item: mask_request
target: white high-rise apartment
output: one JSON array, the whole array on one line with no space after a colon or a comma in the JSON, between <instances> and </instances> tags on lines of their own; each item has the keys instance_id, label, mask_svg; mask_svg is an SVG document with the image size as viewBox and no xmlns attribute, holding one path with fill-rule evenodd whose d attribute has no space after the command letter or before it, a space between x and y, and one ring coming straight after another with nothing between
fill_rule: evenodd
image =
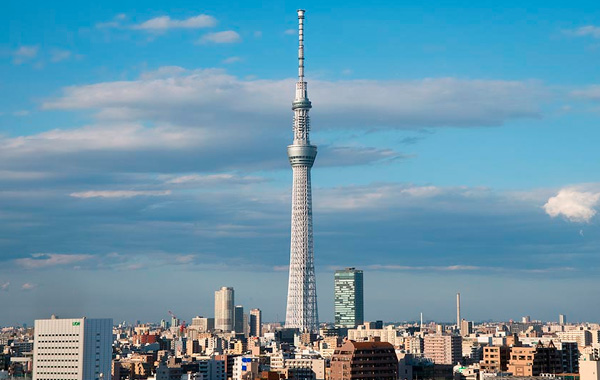
<instances>
[{"instance_id":1,"label":"white high-rise apartment","mask_svg":"<svg viewBox=\"0 0 600 380\"><path fill-rule=\"evenodd\" d=\"M33 367L33 380L111 380L112 342L112 331L113 323L112 319L90 319L86 318L68 319L59 319L54 317L51 319L35 320L35 333Z\"/></svg>"},{"instance_id":2,"label":"white high-rise apartment","mask_svg":"<svg viewBox=\"0 0 600 380\"><path fill-rule=\"evenodd\" d=\"M215 291L215 329L224 331L225 332L231 332L234 328L234 289L231 287L223 287L219 290Z\"/></svg>"}]
</instances>

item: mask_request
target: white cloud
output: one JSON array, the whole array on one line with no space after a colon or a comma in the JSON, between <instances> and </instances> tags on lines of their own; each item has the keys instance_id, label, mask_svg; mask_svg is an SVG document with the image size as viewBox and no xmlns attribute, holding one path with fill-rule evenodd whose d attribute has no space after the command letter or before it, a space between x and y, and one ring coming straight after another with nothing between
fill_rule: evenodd
<instances>
[{"instance_id":1,"label":"white cloud","mask_svg":"<svg viewBox=\"0 0 600 380\"><path fill-rule=\"evenodd\" d=\"M594 38L600 38L600 27L591 25L587 25L587 26L580 27L576 29L566 31L567 34L578 36L590 36Z\"/></svg>"},{"instance_id":2,"label":"white cloud","mask_svg":"<svg viewBox=\"0 0 600 380\"><path fill-rule=\"evenodd\" d=\"M337 212L342 211L365 210L387 209L392 206L402 205L406 206L419 204L425 206L439 208L444 206L444 198L454 198L465 199L477 194L481 196L490 195L486 188L464 188L460 187L450 188L444 188L433 186L417 186L409 184L384 183L364 186L348 186L321 190L321 194L316 203L316 207L323 210ZM441 198L438 202L434 202L432 198Z\"/></svg>"},{"instance_id":3,"label":"white cloud","mask_svg":"<svg viewBox=\"0 0 600 380\"><path fill-rule=\"evenodd\" d=\"M543 206L547 214L552 217L561 216L572 222L589 222L595 216L597 212L595 208L600 202L600 192L579 191L573 188L567 188L559 191L557 195L548 199L547 203Z\"/></svg>"},{"instance_id":4,"label":"white cloud","mask_svg":"<svg viewBox=\"0 0 600 380\"><path fill-rule=\"evenodd\" d=\"M102 29L105 28L118 28L122 26L121 22L127 19L127 15L123 13L119 14L115 15L111 21L98 23L96 24L96 28Z\"/></svg>"},{"instance_id":5,"label":"white cloud","mask_svg":"<svg viewBox=\"0 0 600 380\"><path fill-rule=\"evenodd\" d=\"M544 208L551 217L562 216L571 221L582 222L589 222L592 217L598 212L594 208L600 204L600 192L587 191L583 191L573 188L561 189L556 196L549 198Z\"/></svg>"},{"instance_id":6,"label":"white cloud","mask_svg":"<svg viewBox=\"0 0 600 380\"><path fill-rule=\"evenodd\" d=\"M167 180L166 183L171 184L187 184L210 185L233 184L231 183L240 184L247 184L251 183L264 182L264 178L252 176L243 176L227 173L222 173L220 174L210 174L206 175L200 174L193 174L173 177Z\"/></svg>"},{"instance_id":7,"label":"white cloud","mask_svg":"<svg viewBox=\"0 0 600 380\"><path fill-rule=\"evenodd\" d=\"M594 101L600 100L600 85L591 85L584 88L572 91L571 95L575 97L591 100L596 100Z\"/></svg>"},{"instance_id":8,"label":"white cloud","mask_svg":"<svg viewBox=\"0 0 600 380\"><path fill-rule=\"evenodd\" d=\"M29 291L34 289L37 288L37 284L31 283L27 282L29 283L24 283L21 287L21 289L25 291Z\"/></svg>"},{"instance_id":9,"label":"white cloud","mask_svg":"<svg viewBox=\"0 0 600 380\"><path fill-rule=\"evenodd\" d=\"M72 56L72 52L71 52L67 50L56 49L51 52L51 56L50 61L55 63L67 60Z\"/></svg>"},{"instance_id":10,"label":"white cloud","mask_svg":"<svg viewBox=\"0 0 600 380\"><path fill-rule=\"evenodd\" d=\"M293 35L297 33L298 33L297 29L286 29L284 32L284 34L289 35Z\"/></svg>"},{"instance_id":11,"label":"white cloud","mask_svg":"<svg viewBox=\"0 0 600 380\"><path fill-rule=\"evenodd\" d=\"M412 128L454 126L498 126L512 119L541 117L539 109L545 93L538 83L530 82L481 80L466 80L454 78L428 78L414 81L376 81L370 80L310 81L309 93L314 104L313 117L328 128ZM157 120L177 124L217 120L238 129L255 122L264 127L280 127L280 120L287 115L289 99L293 96L294 79L276 80L241 79L218 69L187 70L170 67L171 75L149 73L138 80L111 82L65 88L62 97L45 101L43 109L96 109L99 117L116 120Z\"/></svg>"},{"instance_id":12,"label":"white cloud","mask_svg":"<svg viewBox=\"0 0 600 380\"><path fill-rule=\"evenodd\" d=\"M232 43L236 43L241 41L240 35L234 31L230 30L228 31L224 31L212 33L209 33L203 36L199 41L201 43L205 43L207 42L221 44Z\"/></svg>"},{"instance_id":13,"label":"white cloud","mask_svg":"<svg viewBox=\"0 0 600 380\"><path fill-rule=\"evenodd\" d=\"M77 129L63 130L59 129L43 132L37 135L0 139L0 146L5 153L15 152L14 154L23 155L34 153L52 152L57 153L67 153L85 150L107 150L156 149L195 146L202 145L204 133L200 130L195 130L172 127L165 127L147 128L133 124L126 124L114 125L104 125L88 126Z\"/></svg>"},{"instance_id":14,"label":"white cloud","mask_svg":"<svg viewBox=\"0 0 600 380\"><path fill-rule=\"evenodd\" d=\"M0 283L0 291L8 291L10 287L10 283L11 282L7 281L3 283Z\"/></svg>"},{"instance_id":15,"label":"white cloud","mask_svg":"<svg viewBox=\"0 0 600 380\"><path fill-rule=\"evenodd\" d=\"M116 190L114 191L96 191L74 192L70 194L71 197L80 198L130 198L140 196L166 196L171 194L171 190L154 191L148 190L144 191L122 190Z\"/></svg>"},{"instance_id":16,"label":"white cloud","mask_svg":"<svg viewBox=\"0 0 600 380\"><path fill-rule=\"evenodd\" d=\"M196 16L181 20L172 19L168 16L162 16L151 19L139 24L132 26L132 29L159 32L165 31L171 29L195 29L212 27L216 25L217 21L213 16L202 14Z\"/></svg>"},{"instance_id":17,"label":"white cloud","mask_svg":"<svg viewBox=\"0 0 600 380\"><path fill-rule=\"evenodd\" d=\"M17 50L13 52L13 64L22 64L35 58L39 51L39 46L20 46Z\"/></svg>"},{"instance_id":18,"label":"white cloud","mask_svg":"<svg viewBox=\"0 0 600 380\"><path fill-rule=\"evenodd\" d=\"M15 263L20 266L29 269L35 269L49 267L53 266L68 265L91 259L93 255L83 254L67 254L45 253L37 253L39 254L34 254L27 258L16 259Z\"/></svg>"},{"instance_id":19,"label":"white cloud","mask_svg":"<svg viewBox=\"0 0 600 380\"><path fill-rule=\"evenodd\" d=\"M232 57L227 58L222 61L225 64L230 64L235 63L241 61L241 58L236 56L232 56Z\"/></svg>"}]
</instances>

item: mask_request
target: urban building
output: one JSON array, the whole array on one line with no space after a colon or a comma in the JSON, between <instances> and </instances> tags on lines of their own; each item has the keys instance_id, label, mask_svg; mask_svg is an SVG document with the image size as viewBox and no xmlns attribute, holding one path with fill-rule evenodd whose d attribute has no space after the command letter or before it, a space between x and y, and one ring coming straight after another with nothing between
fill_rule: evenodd
<instances>
[{"instance_id":1,"label":"urban building","mask_svg":"<svg viewBox=\"0 0 600 380\"><path fill-rule=\"evenodd\" d=\"M575 342L561 342L556 344L561 356L562 366L563 373L579 373L579 354L578 344Z\"/></svg>"},{"instance_id":2,"label":"urban building","mask_svg":"<svg viewBox=\"0 0 600 380\"><path fill-rule=\"evenodd\" d=\"M567 322L566 315L564 314L559 314L559 324L561 325L565 325Z\"/></svg>"},{"instance_id":3,"label":"urban building","mask_svg":"<svg viewBox=\"0 0 600 380\"><path fill-rule=\"evenodd\" d=\"M250 328L249 335L252 336L257 337L261 337L262 335L262 313L260 309L251 309L250 312L250 318L249 322Z\"/></svg>"},{"instance_id":4,"label":"urban building","mask_svg":"<svg viewBox=\"0 0 600 380\"><path fill-rule=\"evenodd\" d=\"M579 368L580 380L600 380L600 361L598 361L598 358L590 354L583 354L580 359Z\"/></svg>"},{"instance_id":5,"label":"urban building","mask_svg":"<svg viewBox=\"0 0 600 380\"><path fill-rule=\"evenodd\" d=\"M199 316L197 316L192 319L192 323L189 327L189 328L194 329L201 333L207 332L211 332L215 327L215 319L213 318L207 318Z\"/></svg>"},{"instance_id":6,"label":"urban building","mask_svg":"<svg viewBox=\"0 0 600 380\"><path fill-rule=\"evenodd\" d=\"M390 343L395 346L399 346L406 341L402 335L402 331L396 329L391 325L384 328L369 328L374 325L370 323L366 323L355 329L349 329L347 333L348 339L356 341L367 341L376 338L380 341Z\"/></svg>"},{"instance_id":7,"label":"urban building","mask_svg":"<svg viewBox=\"0 0 600 380\"><path fill-rule=\"evenodd\" d=\"M472 322L463 319L461 322L460 327L460 332L461 336L465 337L471 334L472 332Z\"/></svg>"},{"instance_id":8,"label":"urban building","mask_svg":"<svg viewBox=\"0 0 600 380\"><path fill-rule=\"evenodd\" d=\"M563 367L561 357L558 351L551 341L546 347L540 342L534 347L511 347L510 358L507 370L515 376L538 376L543 373L546 374L555 374L563 372Z\"/></svg>"},{"instance_id":9,"label":"urban building","mask_svg":"<svg viewBox=\"0 0 600 380\"><path fill-rule=\"evenodd\" d=\"M239 305L236 305L234 309L234 329L235 333L240 334L244 333L244 311L243 306Z\"/></svg>"},{"instance_id":10,"label":"urban building","mask_svg":"<svg viewBox=\"0 0 600 380\"><path fill-rule=\"evenodd\" d=\"M234 358L233 373L232 379L235 380L252 379L256 379L260 373L260 363L258 357L246 356L238 356Z\"/></svg>"},{"instance_id":11,"label":"urban building","mask_svg":"<svg viewBox=\"0 0 600 380\"><path fill-rule=\"evenodd\" d=\"M311 144L309 137L310 126L309 113L311 106L307 93L307 84L304 80L304 10L298 10L299 31L298 70L298 81L296 85L296 92L292 107L294 112L293 125L294 136L292 145L287 146L288 156L293 172L291 230L291 241L288 292L285 327L294 328L304 331L318 331L318 317L316 283L314 263L311 181L311 171L317 152L317 147Z\"/></svg>"},{"instance_id":12,"label":"urban building","mask_svg":"<svg viewBox=\"0 0 600 380\"><path fill-rule=\"evenodd\" d=\"M360 325L364 322L363 276L363 271L352 268L347 268L343 270L336 270L334 276L334 306L335 326L342 328L354 328Z\"/></svg>"},{"instance_id":13,"label":"urban building","mask_svg":"<svg viewBox=\"0 0 600 380\"><path fill-rule=\"evenodd\" d=\"M202 375L202 380L226 380L226 376L225 367L224 361L220 360L210 359L204 359L196 361L198 364L198 371L197 373Z\"/></svg>"},{"instance_id":14,"label":"urban building","mask_svg":"<svg viewBox=\"0 0 600 380\"><path fill-rule=\"evenodd\" d=\"M215 329L226 332L230 332L234 330L234 289L231 287L223 287L215 292Z\"/></svg>"},{"instance_id":15,"label":"urban building","mask_svg":"<svg viewBox=\"0 0 600 380\"><path fill-rule=\"evenodd\" d=\"M390 343L384 342L356 342L348 340L340 347L335 350L331 361L330 380L349 380L353 379L370 380L397 380L398 366L398 360L394 348Z\"/></svg>"},{"instance_id":16,"label":"urban building","mask_svg":"<svg viewBox=\"0 0 600 380\"><path fill-rule=\"evenodd\" d=\"M508 363L510 359L510 347L506 346L484 346L483 349L483 358L480 363L480 368L482 372L488 372L493 373L500 372L504 372L508 370Z\"/></svg>"},{"instance_id":17,"label":"urban building","mask_svg":"<svg viewBox=\"0 0 600 380\"><path fill-rule=\"evenodd\" d=\"M90 319L86 318L64 319L54 317L50 319L36 320L35 327L33 373L33 379L40 380L111 380L112 340L112 330L113 324L112 319Z\"/></svg>"},{"instance_id":18,"label":"urban building","mask_svg":"<svg viewBox=\"0 0 600 380\"><path fill-rule=\"evenodd\" d=\"M424 337L424 356L432 360L436 364L454 365L460 362L462 355L462 337L457 335L433 334L429 334Z\"/></svg>"},{"instance_id":19,"label":"urban building","mask_svg":"<svg viewBox=\"0 0 600 380\"><path fill-rule=\"evenodd\" d=\"M557 337L563 342L577 342L579 347L584 347L588 346L592 344L592 333L590 330L579 328L579 329L563 331L561 333L560 331L556 333Z\"/></svg>"}]
</instances>

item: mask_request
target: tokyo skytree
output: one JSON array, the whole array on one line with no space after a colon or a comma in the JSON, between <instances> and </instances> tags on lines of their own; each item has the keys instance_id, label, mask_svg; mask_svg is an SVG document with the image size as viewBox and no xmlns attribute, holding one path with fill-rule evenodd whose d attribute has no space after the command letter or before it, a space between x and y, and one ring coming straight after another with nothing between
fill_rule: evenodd
<instances>
[{"instance_id":1,"label":"tokyo skytree","mask_svg":"<svg viewBox=\"0 0 600 380\"><path fill-rule=\"evenodd\" d=\"M294 139L292 144L287 147L288 156L293 172L292 206L291 225L291 243L288 292L285 327L290 328L297 328L303 331L318 331L318 319L316 285L314 264L312 211L311 180L311 171L317 152L317 147L310 144L309 133L310 128L309 113L311 106L307 93L307 84L304 80L304 10L298 10L299 32L299 49L298 54L299 64L295 98L292 104L292 110L294 111L293 126Z\"/></svg>"}]
</instances>

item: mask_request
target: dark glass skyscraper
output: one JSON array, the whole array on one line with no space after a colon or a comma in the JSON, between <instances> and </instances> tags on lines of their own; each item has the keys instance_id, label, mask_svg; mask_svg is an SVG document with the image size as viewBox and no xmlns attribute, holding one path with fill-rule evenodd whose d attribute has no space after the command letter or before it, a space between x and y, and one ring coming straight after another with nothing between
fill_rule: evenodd
<instances>
[{"instance_id":1,"label":"dark glass skyscraper","mask_svg":"<svg viewBox=\"0 0 600 380\"><path fill-rule=\"evenodd\" d=\"M347 269L335 271L334 286L335 327L353 328L364 323L363 283L363 271L352 268L345 268Z\"/></svg>"}]
</instances>

